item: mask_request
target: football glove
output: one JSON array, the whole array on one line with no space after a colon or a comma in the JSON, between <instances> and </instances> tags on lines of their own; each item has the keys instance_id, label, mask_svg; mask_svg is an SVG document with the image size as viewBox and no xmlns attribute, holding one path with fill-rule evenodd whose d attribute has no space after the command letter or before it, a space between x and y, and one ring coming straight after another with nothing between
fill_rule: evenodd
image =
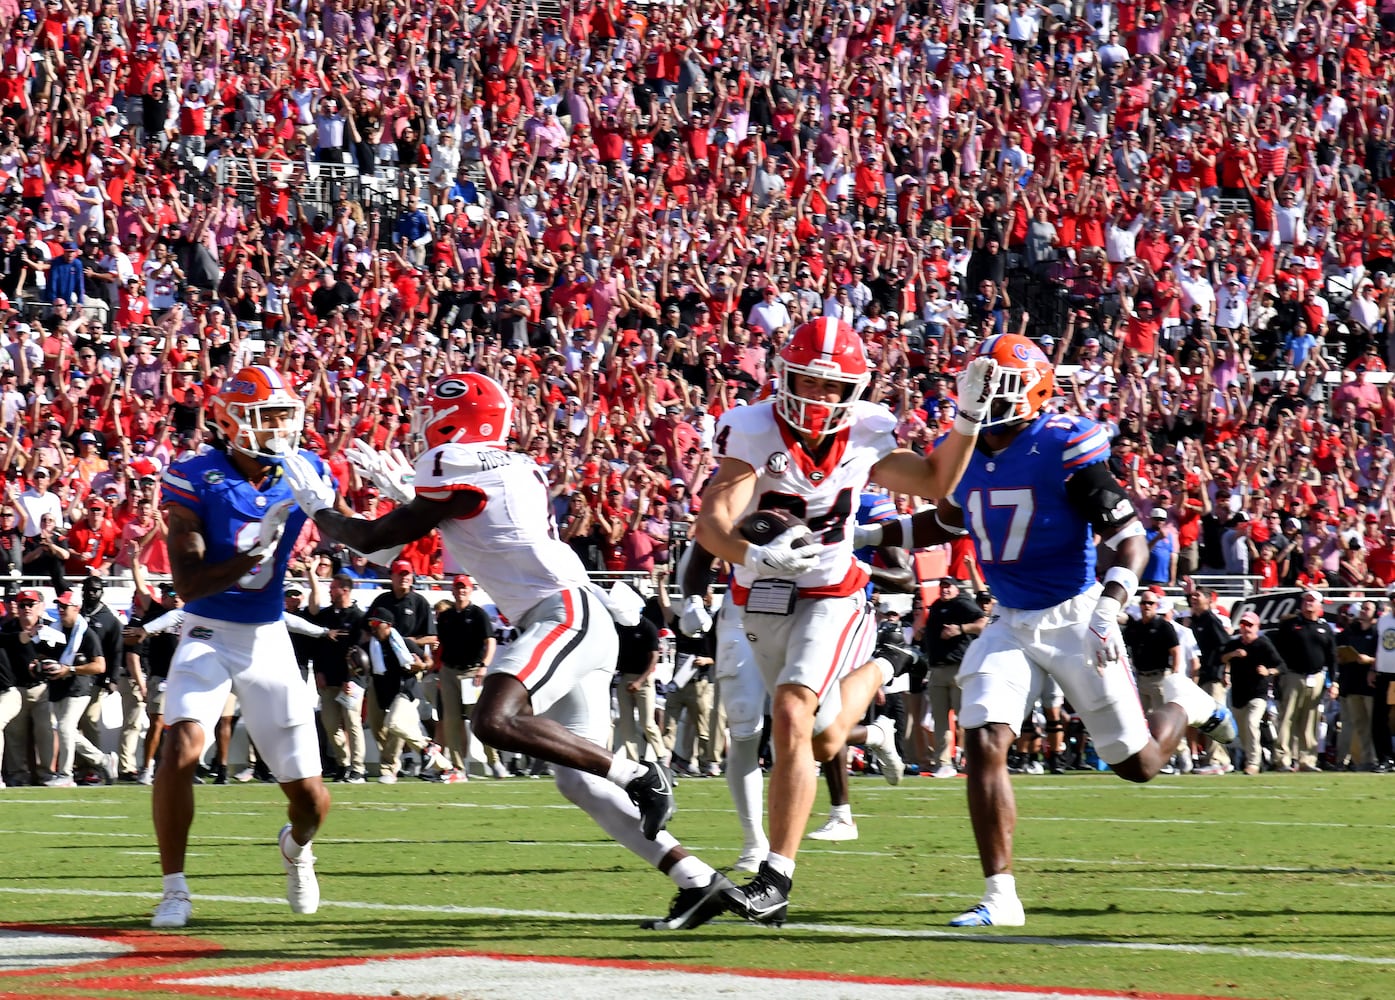
<instances>
[{"instance_id":1,"label":"football glove","mask_svg":"<svg viewBox=\"0 0 1395 1000\"><path fill-rule=\"evenodd\" d=\"M1101 673L1124 659L1124 646L1118 621L1121 605L1116 598L1101 596L1087 626L1088 635L1092 638L1093 650L1097 668Z\"/></svg>"},{"instance_id":2,"label":"football glove","mask_svg":"<svg viewBox=\"0 0 1395 1000\"><path fill-rule=\"evenodd\" d=\"M690 596L685 599L679 623L680 630L687 636L696 637L706 633L711 629L713 622L712 616L699 596Z\"/></svg>"},{"instance_id":3,"label":"football glove","mask_svg":"<svg viewBox=\"0 0 1395 1000\"><path fill-rule=\"evenodd\" d=\"M415 496L413 481L415 473L413 467L399 449L391 452L378 452L360 440L354 440L346 452L349 461L386 496L398 504L410 503Z\"/></svg>"},{"instance_id":4,"label":"football glove","mask_svg":"<svg viewBox=\"0 0 1395 1000\"><path fill-rule=\"evenodd\" d=\"M800 524L793 527L766 545L749 545L742 565L762 578L794 579L818 566L818 547L814 545L798 548L793 547L795 542L811 533L807 525Z\"/></svg>"},{"instance_id":5,"label":"football glove","mask_svg":"<svg viewBox=\"0 0 1395 1000\"><path fill-rule=\"evenodd\" d=\"M973 359L957 378L958 413L976 424L985 416L997 386L998 378L997 363L990 356Z\"/></svg>"},{"instance_id":6,"label":"football glove","mask_svg":"<svg viewBox=\"0 0 1395 1000\"><path fill-rule=\"evenodd\" d=\"M283 500L267 509L259 523L258 535L243 552L258 559L258 568L262 567L273 560L286 527L286 523L295 504L293 500Z\"/></svg>"},{"instance_id":7,"label":"football glove","mask_svg":"<svg viewBox=\"0 0 1395 1000\"><path fill-rule=\"evenodd\" d=\"M337 495L327 476L318 473L306 458L297 451L285 456L281 464L283 474L296 502L305 513L312 518L321 511L333 508L337 500Z\"/></svg>"}]
</instances>

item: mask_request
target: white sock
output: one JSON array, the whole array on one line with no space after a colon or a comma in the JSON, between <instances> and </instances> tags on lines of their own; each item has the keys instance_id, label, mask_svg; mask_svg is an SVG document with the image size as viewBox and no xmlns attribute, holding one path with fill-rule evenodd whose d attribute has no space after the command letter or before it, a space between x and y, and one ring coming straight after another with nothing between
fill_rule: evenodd
<instances>
[{"instance_id":1,"label":"white sock","mask_svg":"<svg viewBox=\"0 0 1395 1000\"><path fill-rule=\"evenodd\" d=\"M184 872L183 871L163 876L163 890L164 894L179 893L189 895L189 890Z\"/></svg>"},{"instance_id":2,"label":"white sock","mask_svg":"<svg viewBox=\"0 0 1395 1000\"><path fill-rule=\"evenodd\" d=\"M766 864L775 871L792 880L795 868L795 862L794 860L772 852L767 855L766 859Z\"/></svg>"},{"instance_id":3,"label":"white sock","mask_svg":"<svg viewBox=\"0 0 1395 1000\"><path fill-rule=\"evenodd\" d=\"M621 754L617 753L613 755L610 766L605 776L607 780L622 788L635 779L645 774L647 769L641 764L636 762Z\"/></svg>"},{"instance_id":4,"label":"white sock","mask_svg":"<svg viewBox=\"0 0 1395 1000\"><path fill-rule=\"evenodd\" d=\"M710 883L715 872L713 868L695 856L688 855L677 862L667 873L669 878L681 889L704 887Z\"/></svg>"},{"instance_id":5,"label":"white sock","mask_svg":"<svg viewBox=\"0 0 1395 1000\"><path fill-rule=\"evenodd\" d=\"M1186 713L1189 724L1195 726L1203 724L1215 713L1218 703L1186 675L1174 672L1166 675L1163 682L1163 696L1166 702L1178 705Z\"/></svg>"},{"instance_id":6,"label":"white sock","mask_svg":"<svg viewBox=\"0 0 1395 1000\"><path fill-rule=\"evenodd\" d=\"M1000 898L1016 898L1015 877L1011 874L1000 874L986 877L985 899Z\"/></svg>"},{"instance_id":7,"label":"white sock","mask_svg":"<svg viewBox=\"0 0 1395 1000\"><path fill-rule=\"evenodd\" d=\"M849 803L838 805L830 805L829 819L851 824L852 820L851 808Z\"/></svg>"},{"instance_id":8,"label":"white sock","mask_svg":"<svg viewBox=\"0 0 1395 1000\"><path fill-rule=\"evenodd\" d=\"M884 746L887 735L891 733L894 725L891 720L885 717L877 717L872 724L866 726L867 734L865 744L868 748Z\"/></svg>"},{"instance_id":9,"label":"white sock","mask_svg":"<svg viewBox=\"0 0 1395 1000\"><path fill-rule=\"evenodd\" d=\"M742 828L744 841L743 850L759 854L768 849L768 841L762 825L763 805L763 776L759 766L760 734L749 737L732 737L727 760L726 781Z\"/></svg>"},{"instance_id":10,"label":"white sock","mask_svg":"<svg viewBox=\"0 0 1395 1000\"><path fill-rule=\"evenodd\" d=\"M309 850L310 844L301 845L295 840L292 830L288 829L280 839L280 845L283 853L290 861L297 861Z\"/></svg>"},{"instance_id":11,"label":"white sock","mask_svg":"<svg viewBox=\"0 0 1395 1000\"><path fill-rule=\"evenodd\" d=\"M881 687L891 683L895 676L895 670L893 665L887 660L881 657L874 657L870 662L878 668L882 678Z\"/></svg>"}]
</instances>

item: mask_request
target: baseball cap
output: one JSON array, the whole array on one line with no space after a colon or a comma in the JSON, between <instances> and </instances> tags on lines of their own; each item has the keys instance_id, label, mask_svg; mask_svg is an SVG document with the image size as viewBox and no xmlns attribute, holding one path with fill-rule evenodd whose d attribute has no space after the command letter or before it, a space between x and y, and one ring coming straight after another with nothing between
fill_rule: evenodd
<instances>
[{"instance_id":1,"label":"baseball cap","mask_svg":"<svg viewBox=\"0 0 1395 1000\"><path fill-rule=\"evenodd\" d=\"M1239 617L1238 624L1250 624L1259 625L1260 621L1259 617L1254 611L1247 611Z\"/></svg>"},{"instance_id":2,"label":"baseball cap","mask_svg":"<svg viewBox=\"0 0 1395 1000\"><path fill-rule=\"evenodd\" d=\"M395 617L392 611L386 607L381 606L370 609L367 614L366 619L370 624L380 622L395 626Z\"/></svg>"},{"instance_id":3,"label":"baseball cap","mask_svg":"<svg viewBox=\"0 0 1395 1000\"><path fill-rule=\"evenodd\" d=\"M29 602L42 603L43 599L41 593L37 590L29 589L31 590L21 590L16 595L17 602Z\"/></svg>"},{"instance_id":4,"label":"baseball cap","mask_svg":"<svg viewBox=\"0 0 1395 1000\"><path fill-rule=\"evenodd\" d=\"M473 585L473 579L467 574L457 574L452 581L453 585Z\"/></svg>"},{"instance_id":5,"label":"baseball cap","mask_svg":"<svg viewBox=\"0 0 1395 1000\"><path fill-rule=\"evenodd\" d=\"M947 586L962 587L962 582L956 578L949 576L943 576L940 581L940 586Z\"/></svg>"},{"instance_id":6,"label":"baseball cap","mask_svg":"<svg viewBox=\"0 0 1395 1000\"><path fill-rule=\"evenodd\" d=\"M1150 518L1153 519L1166 519L1168 516L1167 511L1161 507L1155 507L1151 509Z\"/></svg>"},{"instance_id":7,"label":"baseball cap","mask_svg":"<svg viewBox=\"0 0 1395 1000\"><path fill-rule=\"evenodd\" d=\"M289 586L284 589L284 595L288 597L293 596L304 596L304 592L303 589L297 586Z\"/></svg>"},{"instance_id":8,"label":"baseball cap","mask_svg":"<svg viewBox=\"0 0 1395 1000\"><path fill-rule=\"evenodd\" d=\"M66 590L57 596L54 601L55 605L62 607L77 604L75 596L71 590Z\"/></svg>"},{"instance_id":9,"label":"baseball cap","mask_svg":"<svg viewBox=\"0 0 1395 1000\"><path fill-rule=\"evenodd\" d=\"M96 443L97 441L96 435L91 432L82 432L79 437L79 443Z\"/></svg>"},{"instance_id":10,"label":"baseball cap","mask_svg":"<svg viewBox=\"0 0 1395 1000\"><path fill-rule=\"evenodd\" d=\"M413 567L409 560L399 559L391 563L390 568L390 573L394 575L400 573L414 573Z\"/></svg>"}]
</instances>

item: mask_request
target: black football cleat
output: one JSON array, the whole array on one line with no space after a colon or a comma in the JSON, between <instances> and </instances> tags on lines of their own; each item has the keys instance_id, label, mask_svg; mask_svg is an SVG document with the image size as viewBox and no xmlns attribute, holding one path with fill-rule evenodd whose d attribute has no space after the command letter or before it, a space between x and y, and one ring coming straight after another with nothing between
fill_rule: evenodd
<instances>
[{"instance_id":1,"label":"black football cleat","mask_svg":"<svg viewBox=\"0 0 1395 1000\"><path fill-rule=\"evenodd\" d=\"M893 667L894 676L900 676L908 672L915 662L917 653L912 649L890 642L884 642L877 645L873 652L873 658L883 658Z\"/></svg>"},{"instance_id":2,"label":"black football cleat","mask_svg":"<svg viewBox=\"0 0 1395 1000\"><path fill-rule=\"evenodd\" d=\"M676 812L672 780L666 768L660 764L650 761L645 763L646 773L628 783L625 789L631 800L639 809L643 836L652 841Z\"/></svg>"},{"instance_id":3,"label":"black football cleat","mask_svg":"<svg viewBox=\"0 0 1395 1000\"><path fill-rule=\"evenodd\" d=\"M682 889L675 895L667 917L647 920L640 924L642 928L652 930L685 930L700 927L728 908L724 892L735 887L732 882L720 873L715 873L707 886Z\"/></svg>"},{"instance_id":4,"label":"black football cleat","mask_svg":"<svg viewBox=\"0 0 1395 1000\"><path fill-rule=\"evenodd\" d=\"M742 886L733 886L723 892L728 909L750 921L776 926L782 925L786 919L789 895L792 885L792 880L771 868L767 862L763 862L758 872L751 881Z\"/></svg>"}]
</instances>

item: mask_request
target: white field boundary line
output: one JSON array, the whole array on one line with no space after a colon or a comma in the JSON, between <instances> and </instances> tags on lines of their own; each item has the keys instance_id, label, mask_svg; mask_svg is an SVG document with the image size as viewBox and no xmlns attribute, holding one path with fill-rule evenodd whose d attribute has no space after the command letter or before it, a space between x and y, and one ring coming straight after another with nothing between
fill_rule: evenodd
<instances>
[{"instance_id":1,"label":"white field boundary line","mask_svg":"<svg viewBox=\"0 0 1395 1000\"><path fill-rule=\"evenodd\" d=\"M1063 947L1090 949L1344 963L1395 967L1395 956L1366 956L1337 953L1316 953L1222 945L1111 941L1023 935L984 935L922 929L906 929L836 924L785 923L783 931L809 934L909 940L951 940L994 944ZM591 922L634 923L653 915L586 913L445 905L403 904L321 899L321 907L362 911ZM50 889L0 886L0 893L16 895L53 895L93 898L129 898L155 902L159 893L92 889ZM195 894L196 901L285 908L285 898ZM723 920L719 923L735 925L734 921Z\"/></svg>"}]
</instances>

